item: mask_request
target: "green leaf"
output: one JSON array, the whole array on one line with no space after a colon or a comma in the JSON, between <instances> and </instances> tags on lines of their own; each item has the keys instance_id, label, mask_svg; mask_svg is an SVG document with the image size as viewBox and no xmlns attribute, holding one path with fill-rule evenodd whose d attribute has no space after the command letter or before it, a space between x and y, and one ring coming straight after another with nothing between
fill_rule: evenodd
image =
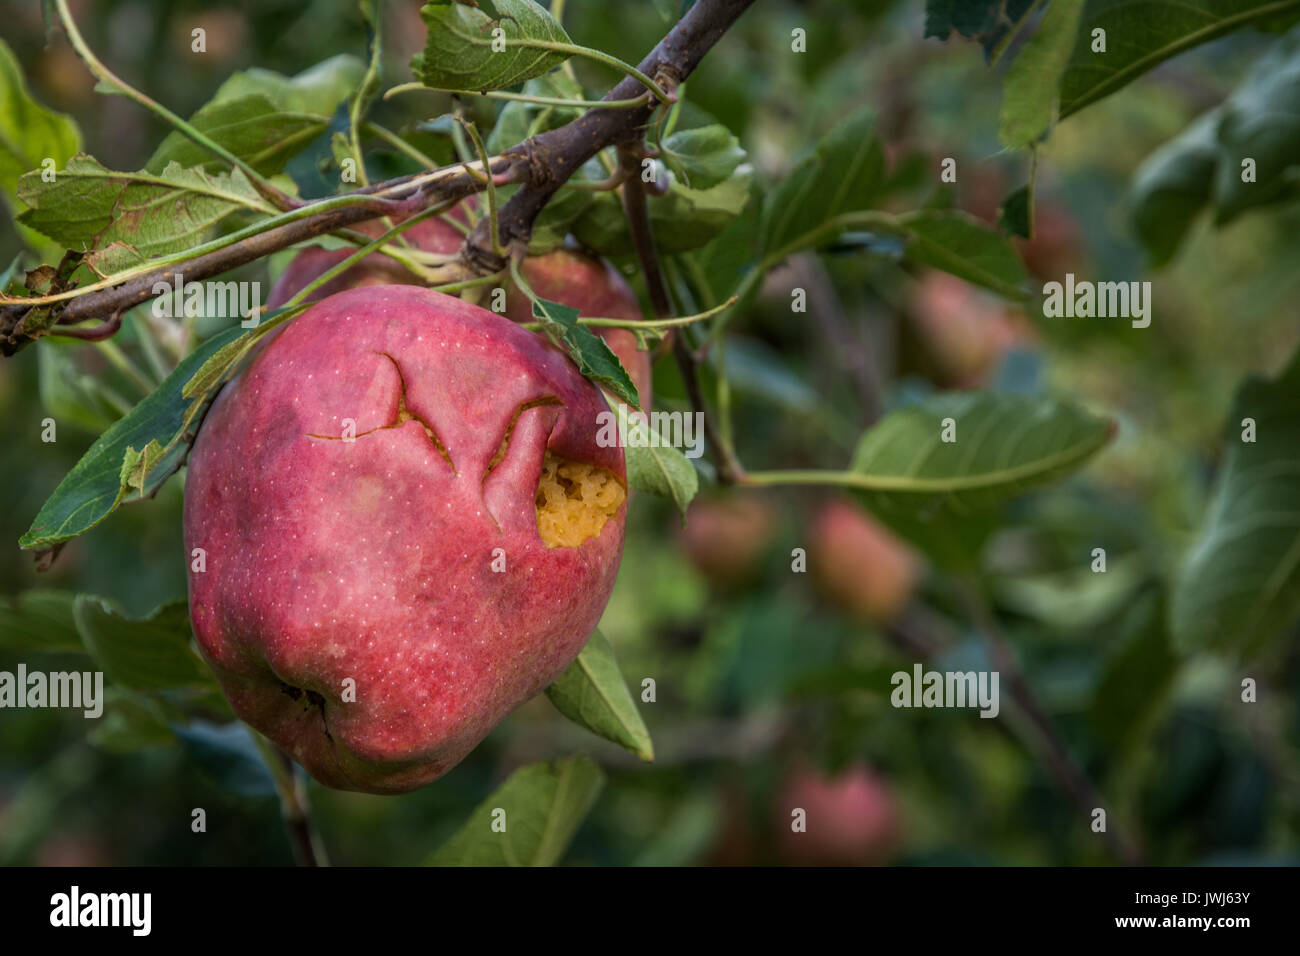
<instances>
[{"instance_id":1,"label":"green leaf","mask_svg":"<svg viewBox=\"0 0 1300 956\"><path fill-rule=\"evenodd\" d=\"M1120 646L1107 659L1093 695L1089 724L1110 749L1131 749L1150 732L1152 721L1158 715L1176 676L1178 661L1170 646L1169 629L1163 594L1153 592L1137 599L1125 618Z\"/></svg>"},{"instance_id":2,"label":"green leaf","mask_svg":"<svg viewBox=\"0 0 1300 956\"><path fill-rule=\"evenodd\" d=\"M254 731L239 720L224 724L197 722L171 727L184 751L197 765L203 773L224 789L240 796L251 797L269 797L276 793L275 782L252 735Z\"/></svg>"},{"instance_id":3,"label":"green leaf","mask_svg":"<svg viewBox=\"0 0 1300 956\"><path fill-rule=\"evenodd\" d=\"M55 590L35 589L14 596L0 597L0 646L8 650L54 652L84 652L76 627L73 610L76 597L73 593Z\"/></svg>"},{"instance_id":4,"label":"green leaf","mask_svg":"<svg viewBox=\"0 0 1300 956\"><path fill-rule=\"evenodd\" d=\"M736 216L723 232L700 248L686 255L691 264L689 274L692 284L705 298L705 305L710 308L719 304L737 290L748 271L756 266L758 258L756 236L762 208L761 196L754 191L747 199L742 211ZM732 308L740 312L748 308L750 297L758 294L755 286L745 301L737 302Z\"/></svg>"},{"instance_id":5,"label":"green leaf","mask_svg":"<svg viewBox=\"0 0 1300 956\"><path fill-rule=\"evenodd\" d=\"M266 176L281 172L292 157L310 145L326 128L339 105L360 86L366 69L359 59L348 54L331 58L291 78L263 69L252 69L232 75L219 89L216 95L189 119L190 124ZM221 167L225 164L178 130L167 136L146 165L148 172L162 172L174 161L185 167Z\"/></svg>"},{"instance_id":6,"label":"green leaf","mask_svg":"<svg viewBox=\"0 0 1300 956\"><path fill-rule=\"evenodd\" d=\"M95 747L114 753L123 753L175 745L176 739L160 709L148 698L112 688L106 688L104 712L87 738Z\"/></svg>"},{"instance_id":7,"label":"green leaf","mask_svg":"<svg viewBox=\"0 0 1300 956\"><path fill-rule=\"evenodd\" d=\"M127 490L122 478L123 465L129 453L142 451L153 440L170 449L169 460L189 445L184 432L200 411L204 399L187 402L182 396L182 388L210 356L245 332L237 326L211 338L186 357L155 391L104 432L60 483L19 542L22 549L48 549L95 527L119 505ZM145 495L156 491L171 473L167 468L155 468L145 485Z\"/></svg>"},{"instance_id":8,"label":"green leaf","mask_svg":"<svg viewBox=\"0 0 1300 956\"><path fill-rule=\"evenodd\" d=\"M639 407L639 398L636 387L616 356L603 339L584 326L578 325L579 310L544 299L534 298L532 302L532 315L542 323L543 331L552 336L572 359L586 378L613 391L616 396L633 406Z\"/></svg>"},{"instance_id":9,"label":"green leaf","mask_svg":"<svg viewBox=\"0 0 1300 956\"><path fill-rule=\"evenodd\" d=\"M1061 80L1059 114L1061 119L1116 91L1170 57L1252 23L1266 21L1300 8L1299 0L1108 0L1087 0L1074 49ZM1106 52L1093 52L1093 30L1105 30Z\"/></svg>"},{"instance_id":10,"label":"green leaf","mask_svg":"<svg viewBox=\"0 0 1300 956\"><path fill-rule=\"evenodd\" d=\"M940 393L890 413L864 434L852 461L852 471L868 479L876 495L920 510L941 505L960 515L990 509L1028 490L1050 482L1073 471L1105 445L1112 436L1114 423L1068 403L1007 393L974 392ZM944 420L952 419L954 441L943 441Z\"/></svg>"},{"instance_id":11,"label":"green leaf","mask_svg":"<svg viewBox=\"0 0 1300 956\"><path fill-rule=\"evenodd\" d=\"M1297 194L1297 167L1300 163L1300 27L1278 40L1255 66L1240 87L1219 107L1220 117L1217 128L1219 159L1214 181L1215 221L1221 226L1249 209L1294 198ZM1243 182L1241 160L1246 157L1256 160L1256 182Z\"/></svg>"},{"instance_id":12,"label":"green leaf","mask_svg":"<svg viewBox=\"0 0 1300 956\"><path fill-rule=\"evenodd\" d=\"M935 37L945 40L954 32L981 43L987 56L991 56L996 47L1014 33L1036 5L1034 0L926 0L925 37Z\"/></svg>"},{"instance_id":13,"label":"green leaf","mask_svg":"<svg viewBox=\"0 0 1300 956\"><path fill-rule=\"evenodd\" d=\"M1206 114L1147 158L1135 175L1129 198L1135 230L1148 253L1153 267L1163 265L1172 258L1198 216L1210 200L1218 157L1216 139L1219 114L1216 109Z\"/></svg>"},{"instance_id":14,"label":"green leaf","mask_svg":"<svg viewBox=\"0 0 1300 956\"><path fill-rule=\"evenodd\" d=\"M78 595L74 605L76 626L87 649L111 681L120 687L147 694L171 689L202 694L218 691L215 679L191 646L192 634L187 600L183 598L163 604L144 618L134 619L126 616L115 602L89 595Z\"/></svg>"},{"instance_id":15,"label":"green leaf","mask_svg":"<svg viewBox=\"0 0 1300 956\"><path fill-rule=\"evenodd\" d=\"M1075 471L1109 441L1114 424L1070 404L1008 393L968 392L936 394L918 403L891 412L863 435L850 467L859 480L850 483L878 517L945 565L968 567L999 520L996 509L1018 495L1047 484ZM956 441L943 441L946 420L951 418Z\"/></svg>"},{"instance_id":16,"label":"green leaf","mask_svg":"<svg viewBox=\"0 0 1300 956\"><path fill-rule=\"evenodd\" d=\"M618 665L613 647L600 631L595 631L577 658L546 691L548 698L565 717L603 738L618 744L647 762L653 762L653 746L648 732Z\"/></svg>"},{"instance_id":17,"label":"green leaf","mask_svg":"<svg viewBox=\"0 0 1300 956\"><path fill-rule=\"evenodd\" d=\"M257 326L230 340L208 356L203 363L183 385L180 396L184 399L203 397L221 385L245 356L249 354L259 341L272 331L309 308L312 303L307 302L292 306L283 306L261 315Z\"/></svg>"},{"instance_id":18,"label":"green leaf","mask_svg":"<svg viewBox=\"0 0 1300 956\"><path fill-rule=\"evenodd\" d=\"M654 421L647 422L642 416L634 418L620 405L616 410L621 428L629 437L624 449L629 487L672 500L680 511L684 522L687 508L699 490L699 476L689 459L661 435L656 439L649 433Z\"/></svg>"},{"instance_id":19,"label":"green leaf","mask_svg":"<svg viewBox=\"0 0 1300 956\"><path fill-rule=\"evenodd\" d=\"M1016 189L1005 197L999 209L999 225L1011 235L1029 239L1033 237L1033 191L1031 183Z\"/></svg>"},{"instance_id":20,"label":"green leaf","mask_svg":"<svg viewBox=\"0 0 1300 956\"><path fill-rule=\"evenodd\" d=\"M761 247L769 257L784 256L827 238L827 227L837 215L869 208L884 181L883 151L874 131L874 114L863 109L838 125L818 143L813 153L792 170L788 176L766 196L759 230Z\"/></svg>"},{"instance_id":21,"label":"green leaf","mask_svg":"<svg viewBox=\"0 0 1300 956\"><path fill-rule=\"evenodd\" d=\"M817 392L791 368L781 353L760 339L728 334L724 355L725 375L731 387L737 391L750 393L798 414L813 414L822 411Z\"/></svg>"},{"instance_id":22,"label":"green leaf","mask_svg":"<svg viewBox=\"0 0 1300 956\"><path fill-rule=\"evenodd\" d=\"M1300 508L1296 492L1300 476L1300 355L1298 351L1285 371L1273 381L1251 377L1239 389L1228 423L1228 449L1205 520L1188 555L1172 595L1172 626L1176 646L1184 653L1205 648L1236 648L1244 654L1254 652L1295 623L1300 614ZM1245 418L1255 419L1255 442L1242 441Z\"/></svg>"},{"instance_id":23,"label":"green leaf","mask_svg":"<svg viewBox=\"0 0 1300 956\"><path fill-rule=\"evenodd\" d=\"M665 139L660 146L664 163L683 184L694 189L707 189L720 183L732 175L738 166L747 160L747 155L736 137L722 124L713 124L706 126L677 132Z\"/></svg>"},{"instance_id":24,"label":"green leaf","mask_svg":"<svg viewBox=\"0 0 1300 956\"><path fill-rule=\"evenodd\" d=\"M30 97L18 63L7 44L0 39L0 188L9 200L13 201L19 176L37 170L45 159L53 159L57 168L76 153L80 145L80 132L71 118L43 107Z\"/></svg>"},{"instance_id":25,"label":"green leaf","mask_svg":"<svg viewBox=\"0 0 1300 956\"><path fill-rule=\"evenodd\" d=\"M80 153L48 184L35 172L19 180L19 197L31 207L19 217L21 222L70 249L91 253L87 261L103 275L141 264L145 259L188 249L209 239L222 219L241 209L268 211L267 205L241 171L210 174L172 164L160 173L109 171L92 157Z\"/></svg>"},{"instance_id":26,"label":"green leaf","mask_svg":"<svg viewBox=\"0 0 1300 956\"><path fill-rule=\"evenodd\" d=\"M40 398L43 408L61 424L66 422L84 430L96 433L101 432L120 416L119 410L104 398L103 386L99 379L85 372L78 365L75 358L81 346L46 338L37 347Z\"/></svg>"},{"instance_id":27,"label":"green leaf","mask_svg":"<svg viewBox=\"0 0 1300 956\"><path fill-rule=\"evenodd\" d=\"M1026 146L1040 138L1050 127L1058 93L1058 85L1075 45L1079 22L1085 0L1053 0L1034 34L1017 55L1006 75L1000 115L999 140L1005 147L1016 148Z\"/></svg>"},{"instance_id":28,"label":"green leaf","mask_svg":"<svg viewBox=\"0 0 1300 956\"><path fill-rule=\"evenodd\" d=\"M1202 210L1211 207L1217 225L1225 224L1247 210L1294 199L1297 194L1296 157L1300 147L1300 28L1277 41L1238 87L1221 105L1205 113L1148 158L1136 173L1129 196L1135 227L1155 266L1170 260ZM1242 182L1242 159L1249 157L1255 161L1255 182Z\"/></svg>"},{"instance_id":29,"label":"green leaf","mask_svg":"<svg viewBox=\"0 0 1300 956\"><path fill-rule=\"evenodd\" d=\"M1027 298L1021 285L1028 279L1023 263L1006 238L974 217L961 211L941 210L924 210L898 216L888 230L900 234L906 241L905 256L914 262L929 265L996 292L1005 297L1018 300Z\"/></svg>"},{"instance_id":30,"label":"green leaf","mask_svg":"<svg viewBox=\"0 0 1300 956\"><path fill-rule=\"evenodd\" d=\"M551 866L558 862L604 786L605 775L590 758L579 755L567 759L530 765L513 773L503 785L477 807L463 827L428 859L429 866Z\"/></svg>"},{"instance_id":31,"label":"green leaf","mask_svg":"<svg viewBox=\"0 0 1300 956\"><path fill-rule=\"evenodd\" d=\"M565 61L569 55L528 46L529 41L573 44L567 34L546 10L530 0L496 0L499 20L483 10L451 0L433 0L419 11L429 30L425 50L413 59L412 69L417 78L427 86L435 89L484 91L505 89L548 72ZM505 42L505 50L494 51L492 46L496 29Z\"/></svg>"}]
</instances>

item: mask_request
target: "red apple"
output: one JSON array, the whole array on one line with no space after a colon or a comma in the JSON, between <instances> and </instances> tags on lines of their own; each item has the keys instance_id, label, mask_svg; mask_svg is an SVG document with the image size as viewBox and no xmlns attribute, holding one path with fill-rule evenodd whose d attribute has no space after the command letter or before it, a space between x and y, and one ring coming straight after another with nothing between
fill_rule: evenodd
<instances>
[{"instance_id":1,"label":"red apple","mask_svg":"<svg viewBox=\"0 0 1300 956\"><path fill-rule=\"evenodd\" d=\"M602 397L567 358L501 316L432 290L395 284L350 290L321 301L283 328L218 397L199 433L189 463L184 514L192 623L197 640L237 713L328 786L378 793L405 792L436 779L460 761L507 713L551 683L582 649L608 601L621 556L627 478L621 449L597 444Z\"/></svg>"},{"instance_id":2,"label":"red apple","mask_svg":"<svg viewBox=\"0 0 1300 956\"><path fill-rule=\"evenodd\" d=\"M525 279L538 296L578 309L585 316L640 321L643 317L634 291L611 264L576 250L562 249L526 259L520 268ZM347 249L328 250L311 246L298 254L275 283L268 297L268 308L277 308L307 284L352 253ZM417 282L416 277L388 256L372 254L317 290L309 299L313 302L344 289L367 285ZM596 332L616 354L636 385L643 409L650 409L652 394L651 358L648 351L638 349L636 335L624 329L597 328ZM464 240L464 233L440 217L412 225L403 235L420 250L447 255L457 252ZM531 302L512 282L508 284L505 315L515 322L533 322ZM383 233L377 222L364 222L353 228L375 237ZM459 207L451 214L465 221Z\"/></svg>"},{"instance_id":3,"label":"red apple","mask_svg":"<svg viewBox=\"0 0 1300 956\"><path fill-rule=\"evenodd\" d=\"M583 316L641 321L643 317L635 293L614 267L605 261L575 250L560 249L524 261L521 267L523 277L539 297L578 309ZM650 408L652 399L651 364L649 351L638 349L636 334L624 329L601 328L596 330L618 357L637 388L643 410ZM531 301L512 284L507 294L506 316L517 322L532 321Z\"/></svg>"},{"instance_id":4,"label":"red apple","mask_svg":"<svg viewBox=\"0 0 1300 956\"><path fill-rule=\"evenodd\" d=\"M752 581L776 531L777 521L768 502L751 492L715 499L697 499L690 507L685 528L680 531L679 538L690 562L710 584L721 590L734 589Z\"/></svg>"},{"instance_id":5,"label":"red apple","mask_svg":"<svg viewBox=\"0 0 1300 956\"><path fill-rule=\"evenodd\" d=\"M857 617L870 622L885 624L895 619L910 599L919 578L922 564L909 546L861 508L844 500L832 499L823 505L814 522L809 553L809 563L815 586L826 599Z\"/></svg>"},{"instance_id":6,"label":"red apple","mask_svg":"<svg viewBox=\"0 0 1300 956\"><path fill-rule=\"evenodd\" d=\"M787 861L801 865L841 866L878 865L888 861L897 846L901 832L901 816L892 790L886 781L863 765L857 763L831 779L812 769L802 767L791 773L777 801L776 823L779 847ZM798 833L793 829L794 809L803 809L806 830Z\"/></svg>"},{"instance_id":7,"label":"red apple","mask_svg":"<svg viewBox=\"0 0 1300 956\"><path fill-rule=\"evenodd\" d=\"M268 309L278 308L309 283L353 254L354 248L325 249L319 246L308 246L295 256L272 287L267 300ZM380 253L372 253L314 291L306 301L319 301L338 292L361 286L418 282L417 277L394 259ZM421 250L446 254L454 253L463 242L464 234L440 216L416 223L402 234L410 244ZM382 235L388 228L378 220L371 220L352 225L353 230L375 237Z\"/></svg>"}]
</instances>

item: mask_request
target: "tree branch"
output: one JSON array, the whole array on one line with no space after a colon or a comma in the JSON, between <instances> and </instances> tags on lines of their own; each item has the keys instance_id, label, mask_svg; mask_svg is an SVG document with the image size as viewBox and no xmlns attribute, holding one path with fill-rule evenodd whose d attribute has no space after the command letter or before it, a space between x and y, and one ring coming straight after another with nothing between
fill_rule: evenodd
<instances>
[{"instance_id":1,"label":"tree branch","mask_svg":"<svg viewBox=\"0 0 1300 956\"><path fill-rule=\"evenodd\" d=\"M640 147L624 143L619 146L619 169L624 177L622 192L623 205L636 255L643 273L652 305L658 319L670 319L673 311L668 290L655 247L643 181L638 173L643 154ZM704 401L697 371L699 360L686 339L686 330L682 329L673 335L672 350L680 371L693 410L702 417L705 436L717 469L719 483L734 484L742 479L745 471L731 449L719 433Z\"/></svg>"},{"instance_id":2,"label":"tree branch","mask_svg":"<svg viewBox=\"0 0 1300 956\"><path fill-rule=\"evenodd\" d=\"M643 107L616 110L595 108L562 127L536 135L520 147L533 174L502 208L499 219L501 240L505 246L529 242L536 217L565 182L602 149L610 145L640 141L659 101L650 99ZM696 68L704 56L754 0L699 0L638 66L639 71L673 90ZM506 265L504 258L493 253L487 222L480 221L462 248L462 257L477 274L500 272ZM645 91L641 83L630 76L614 86L602 100L631 100Z\"/></svg>"},{"instance_id":3,"label":"tree branch","mask_svg":"<svg viewBox=\"0 0 1300 956\"><path fill-rule=\"evenodd\" d=\"M315 238L359 222L386 215L404 219L435 205L457 201L483 188L483 181L459 164L433 173L424 172L361 189L350 195L374 196L374 203L359 203L308 215L211 252L187 260L163 266L106 289L95 290L55 304L56 320L61 326L98 318L107 326L131 308L157 296L154 287L160 283L170 286L178 276L185 282L202 281L308 239ZM24 327L35 306L19 301L0 307L0 352L9 356L41 334ZM509 179L524 174L518 156L508 152L496 158L491 167L493 177Z\"/></svg>"},{"instance_id":4,"label":"tree branch","mask_svg":"<svg viewBox=\"0 0 1300 956\"><path fill-rule=\"evenodd\" d=\"M485 183L458 165L430 173L425 172L357 190L350 195L376 195L375 205L361 204L310 215L215 251L132 278L112 288L92 291L55 306L55 321L62 325L98 318L104 331L128 309L155 297L154 286L180 278L199 282L293 245L381 215L406 218L433 205L457 201L483 189ZM659 101L651 99L643 107L624 109L594 108L565 126L539 135L501 154L490 168L496 183L523 183L523 187L503 206L499 218L502 245L528 241L536 217L562 185L590 158L607 146L640 138ZM639 71L671 89L694 70L702 58L754 0L699 0L639 65ZM453 271L462 279L500 272L507 263L493 250L489 223L482 219L463 246ZM44 333L47 322L34 329L25 328L27 317L42 310L19 302L0 307L0 352L9 356ZM645 91L640 81L628 76L605 95L603 102L635 99Z\"/></svg>"},{"instance_id":5,"label":"tree branch","mask_svg":"<svg viewBox=\"0 0 1300 956\"><path fill-rule=\"evenodd\" d=\"M1073 760L1059 731L1030 686L1009 643L984 599L974 584L961 587L961 593L973 622L984 638L994 665L1007 682L1011 697L1024 717L1029 734L1040 752L1040 756L1060 788L1068 797L1085 820L1090 822L1095 809L1107 807L1102 795L1084 770ZM1143 861L1140 849L1107 813L1107 828L1100 834L1113 854L1127 866L1141 866Z\"/></svg>"}]
</instances>

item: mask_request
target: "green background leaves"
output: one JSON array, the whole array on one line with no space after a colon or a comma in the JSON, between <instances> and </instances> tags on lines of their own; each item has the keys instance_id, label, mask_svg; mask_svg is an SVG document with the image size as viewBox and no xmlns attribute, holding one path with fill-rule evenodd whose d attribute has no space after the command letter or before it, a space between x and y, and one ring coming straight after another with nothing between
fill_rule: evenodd
<instances>
[{"instance_id":1,"label":"green background leaves","mask_svg":"<svg viewBox=\"0 0 1300 956\"><path fill-rule=\"evenodd\" d=\"M1231 648L1244 654L1259 648L1300 617L1300 453L1300 357L1300 352L1277 380L1250 379L1240 389L1228 421L1227 451L1206 519L1189 552L1173 596L1172 625L1177 647L1184 652L1206 647ZM1256 441L1241 441L1244 418L1256 420Z\"/></svg>"},{"instance_id":2,"label":"green background leaves","mask_svg":"<svg viewBox=\"0 0 1300 956\"><path fill-rule=\"evenodd\" d=\"M210 356L243 334L243 329L235 327L208 340L187 356L156 390L105 431L61 482L42 507L19 543L25 549L46 549L74 537L95 526L111 513L124 498L127 488L123 467L129 451L139 454L152 443L183 451L187 443L180 440L182 431L193 409L181 394L183 387ZM144 489L146 494L159 486L174 469L160 466L153 470Z\"/></svg>"},{"instance_id":3,"label":"green background leaves","mask_svg":"<svg viewBox=\"0 0 1300 956\"><path fill-rule=\"evenodd\" d=\"M532 765L514 772L504 784L479 805L458 832L428 859L428 865L439 866L551 866L558 862L605 784L605 776L598 766L584 755L566 759ZM494 813L498 809L504 811L505 832L493 831Z\"/></svg>"}]
</instances>

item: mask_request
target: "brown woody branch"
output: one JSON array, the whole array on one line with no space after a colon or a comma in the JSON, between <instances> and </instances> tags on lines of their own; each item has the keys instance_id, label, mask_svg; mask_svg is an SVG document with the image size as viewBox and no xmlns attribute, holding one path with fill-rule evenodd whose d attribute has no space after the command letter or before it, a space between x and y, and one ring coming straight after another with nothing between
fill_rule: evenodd
<instances>
[{"instance_id":1,"label":"brown woody branch","mask_svg":"<svg viewBox=\"0 0 1300 956\"><path fill-rule=\"evenodd\" d=\"M534 220L558 190L581 166L607 146L641 141L647 125L659 103L649 98L644 106L625 109L594 108L567 125L537 135L523 145L532 176L504 205L498 214L502 245L525 244L530 240ZM700 0L638 65L638 69L665 88L674 89L694 70L705 55L754 0ZM488 223L481 221L467 240L461 255L477 274L490 274L505 268L505 260L493 253ZM608 100L632 100L644 92L644 87L633 77L626 77L602 98Z\"/></svg>"},{"instance_id":2,"label":"brown woody branch","mask_svg":"<svg viewBox=\"0 0 1300 956\"><path fill-rule=\"evenodd\" d=\"M618 149L620 170L624 176L622 191L623 206L636 255L646 283L649 297L657 318L670 318L673 313L669 291L660 264L654 241L647 203L646 191L638 170L645 154L639 145L621 144ZM744 475L744 468L720 434L704 400L698 374L699 356L690 348L686 329L680 329L672 336L672 351L693 409L702 415L706 440L717 468L718 481L722 484L736 484Z\"/></svg>"},{"instance_id":3,"label":"brown woody branch","mask_svg":"<svg viewBox=\"0 0 1300 956\"><path fill-rule=\"evenodd\" d=\"M458 201L484 188L484 180L466 171L451 167L431 185L423 173L360 189L351 195L376 195L374 203L322 211L195 258L154 270L107 289L86 293L53 306L61 334L69 334L63 326L97 318L101 325L83 332L111 334L124 312L156 296L153 290L160 283L171 285L178 275L186 281L202 281L296 244L378 216L408 217L436 205ZM523 187L504 205L499 216L503 243L527 243L535 219L556 192L582 164L608 145L639 139L658 102L647 98L647 105L628 109L593 109L564 127L545 133L507 151L493 163L491 171L498 183L523 183ZM672 87L685 78L753 0L700 0L640 64L641 71ZM35 339L41 331L27 327L28 319L42 310L20 302L0 306L0 352L8 356ZM483 220L464 244L458 262L464 277L487 275L502 269L505 263L493 252L488 224ZM639 82L629 76L608 92L605 99L633 99L644 91Z\"/></svg>"}]
</instances>

